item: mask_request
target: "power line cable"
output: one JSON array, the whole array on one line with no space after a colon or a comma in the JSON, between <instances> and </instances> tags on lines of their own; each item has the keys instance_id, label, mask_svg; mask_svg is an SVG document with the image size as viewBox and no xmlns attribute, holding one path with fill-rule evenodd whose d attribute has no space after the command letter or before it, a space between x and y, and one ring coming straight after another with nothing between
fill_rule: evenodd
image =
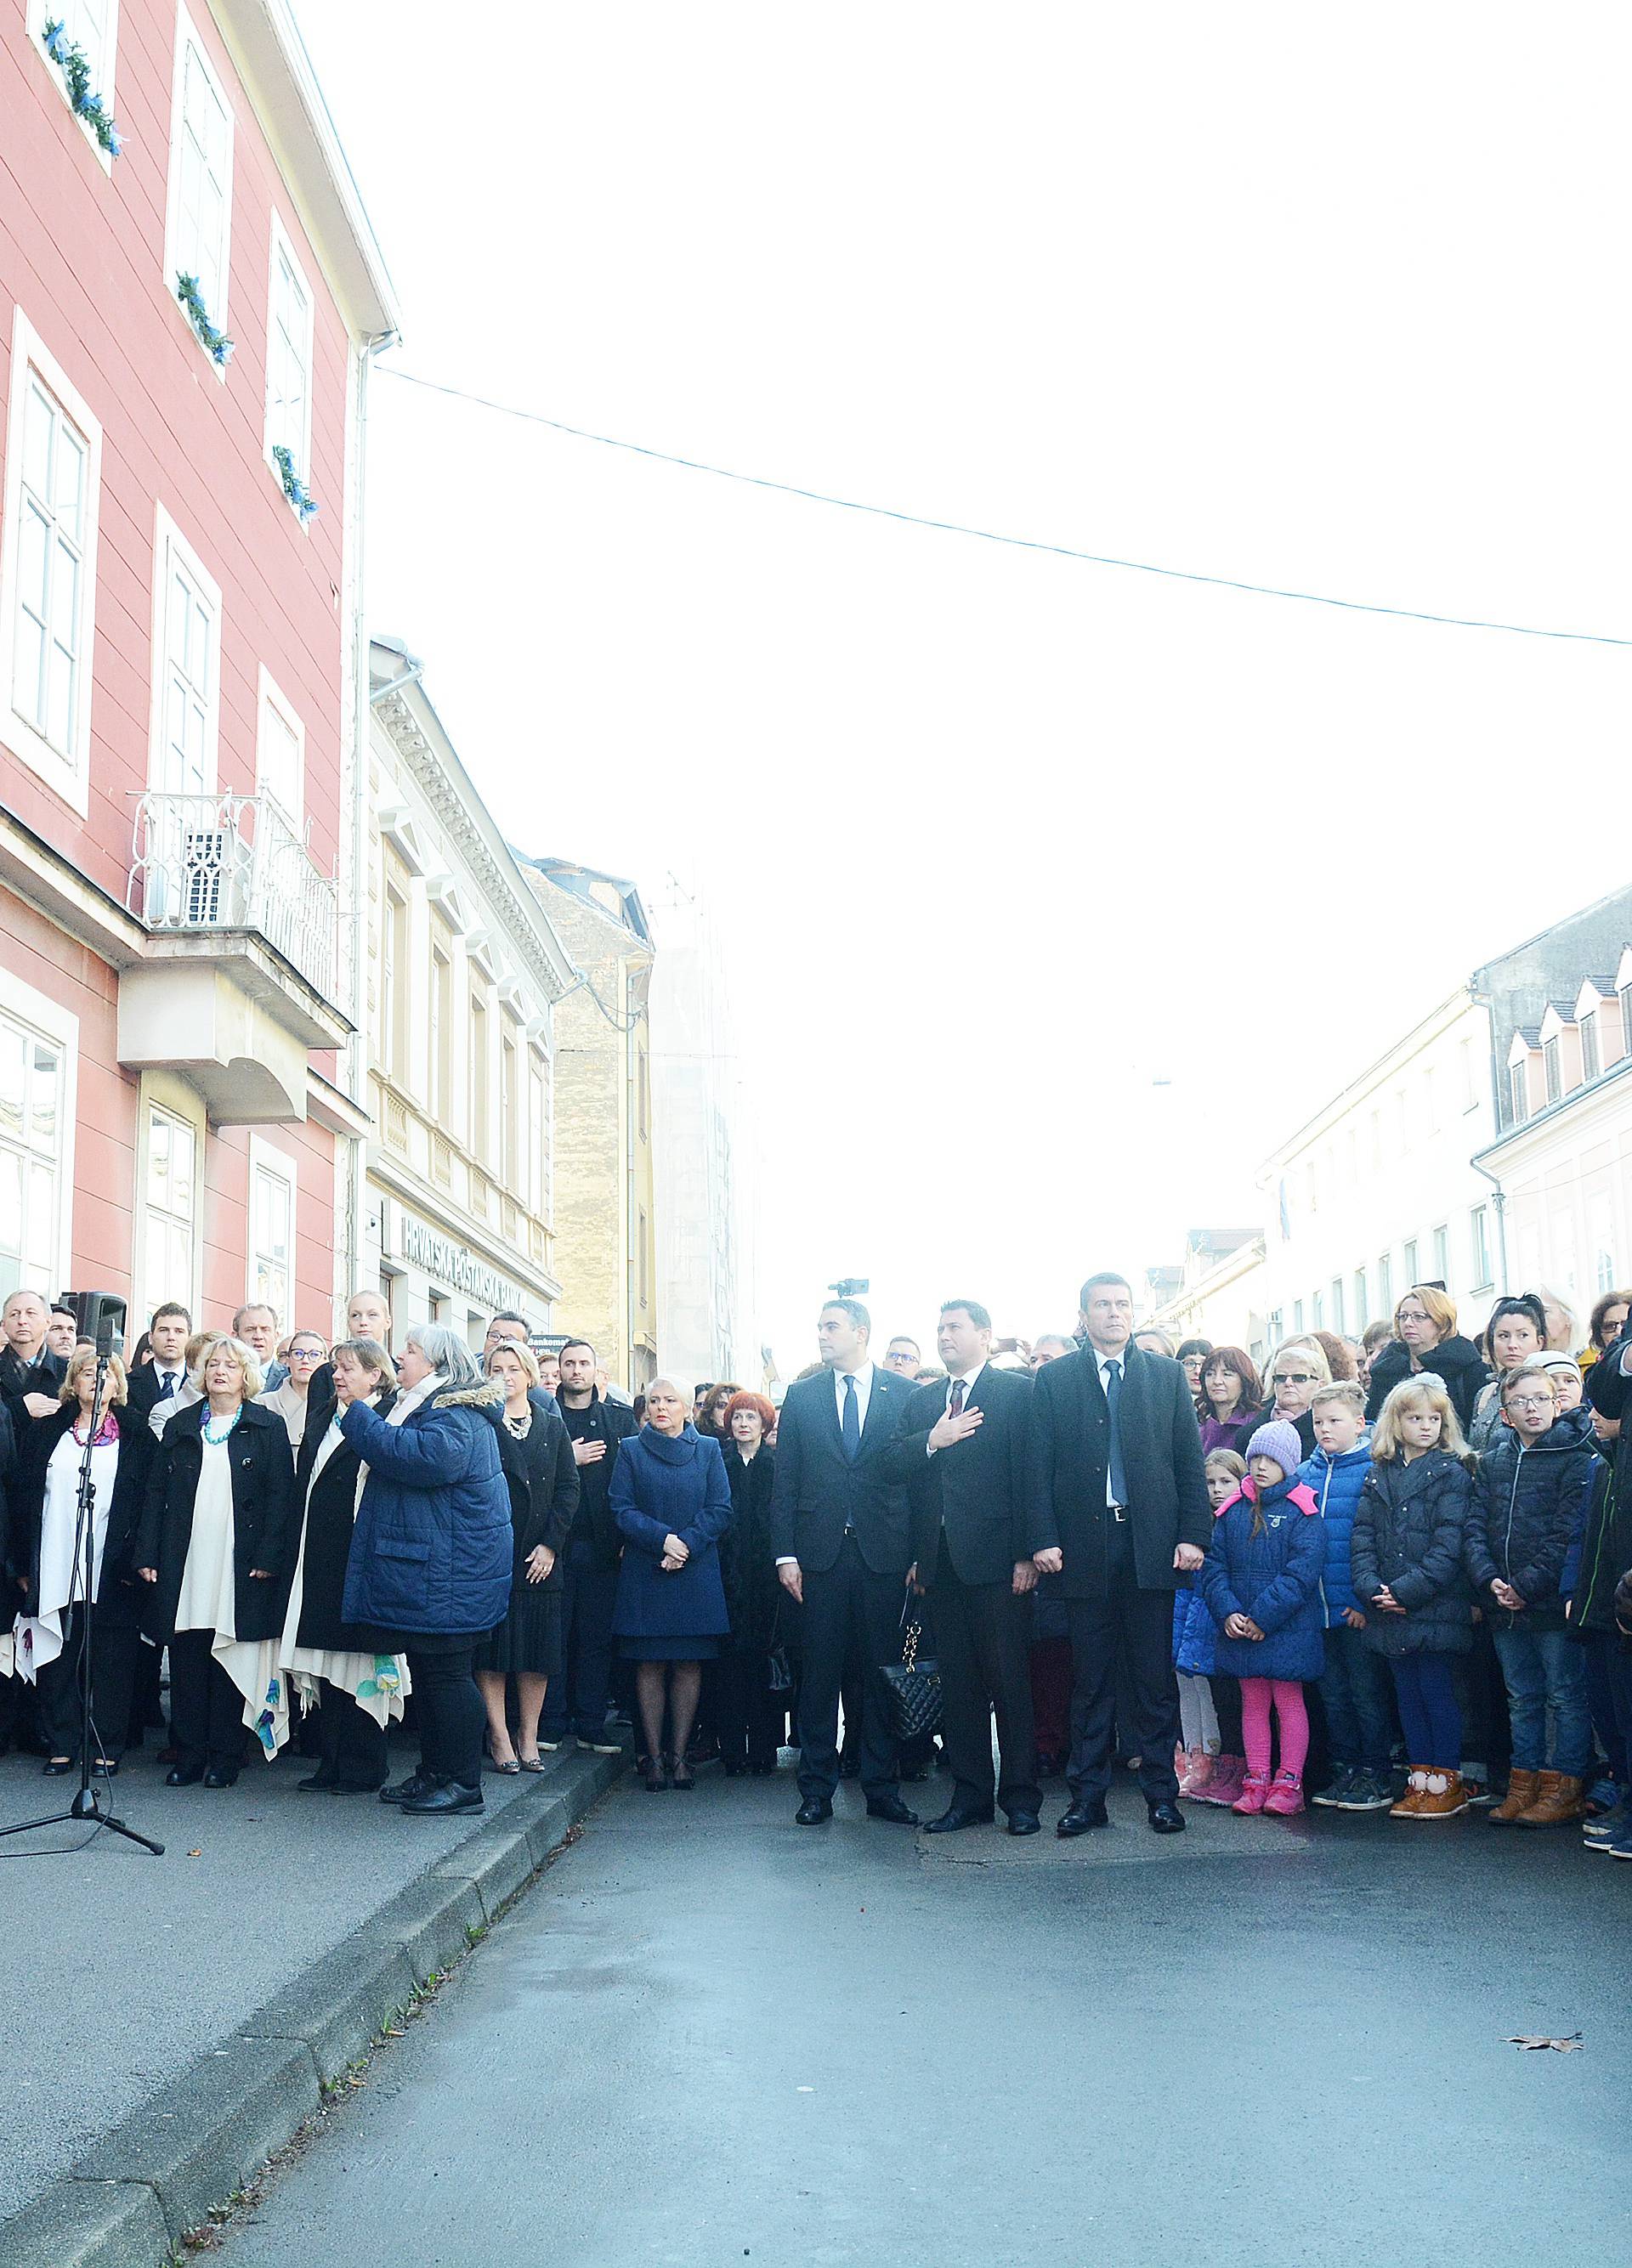
<instances>
[{"instance_id":1,"label":"power line cable","mask_svg":"<svg viewBox=\"0 0 1632 2268\"><path fill-rule=\"evenodd\" d=\"M1632 637L1458 616L1377 602L1369 602L1104 555L1052 541L1016 535L826 493L788 482L735 470L574 426L561 420L425 378L388 364L380 366L380 375L576 438L684 469L845 510L928 529L1150 576L1334 608L1445 626L1483 630L1513 635L1632 648Z\"/></svg>"}]
</instances>

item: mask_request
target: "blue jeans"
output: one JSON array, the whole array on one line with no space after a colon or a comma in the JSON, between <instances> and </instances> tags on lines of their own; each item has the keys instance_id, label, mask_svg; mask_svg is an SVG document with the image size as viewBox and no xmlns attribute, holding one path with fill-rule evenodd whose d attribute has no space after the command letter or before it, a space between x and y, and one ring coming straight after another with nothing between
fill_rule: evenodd
<instances>
[{"instance_id":1,"label":"blue jeans","mask_svg":"<svg viewBox=\"0 0 1632 2268\"><path fill-rule=\"evenodd\" d=\"M1326 1633L1326 1668L1318 1683L1326 1719L1332 1764L1338 1770L1359 1766L1369 1771L1385 1772L1389 1769L1393 1728L1389 1673L1382 1659L1368 1643L1364 1633L1340 1623Z\"/></svg>"},{"instance_id":2,"label":"blue jeans","mask_svg":"<svg viewBox=\"0 0 1632 2268\"><path fill-rule=\"evenodd\" d=\"M1513 1769L1534 1771L1547 1768L1567 1777L1585 1778L1592 1761L1592 1742L1585 1668L1580 1646L1563 1628L1525 1628L1523 1616L1515 1628L1494 1630L1493 1638L1507 1689L1511 1727ZM1553 1755L1547 1756L1549 1719Z\"/></svg>"},{"instance_id":3,"label":"blue jeans","mask_svg":"<svg viewBox=\"0 0 1632 2268\"><path fill-rule=\"evenodd\" d=\"M1407 1762L1414 1767L1454 1772L1460 1766L1463 1730L1449 1654L1424 1652L1392 1658L1390 1666L1407 1746Z\"/></svg>"}]
</instances>

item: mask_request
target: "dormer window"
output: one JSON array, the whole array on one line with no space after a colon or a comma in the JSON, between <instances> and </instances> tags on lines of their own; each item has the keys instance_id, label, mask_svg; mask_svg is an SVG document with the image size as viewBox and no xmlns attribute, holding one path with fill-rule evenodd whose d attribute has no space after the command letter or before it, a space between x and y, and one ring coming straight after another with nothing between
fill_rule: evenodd
<instances>
[{"instance_id":1,"label":"dormer window","mask_svg":"<svg viewBox=\"0 0 1632 2268\"><path fill-rule=\"evenodd\" d=\"M1546 1098L1549 1105L1561 1100L1562 1091L1560 1042L1556 1036L1545 1042L1542 1050Z\"/></svg>"},{"instance_id":2,"label":"dormer window","mask_svg":"<svg viewBox=\"0 0 1632 2268\"><path fill-rule=\"evenodd\" d=\"M1579 1028L1584 1082L1590 1083L1600 1075L1601 1057L1598 1011L1594 1010L1580 1017Z\"/></svg>"},{"instance_id":3,"label":"dormer window","mask_svg":"<svg viewBox=\"0 0 1632 2268\"><path fill-rule=\"evenodd\" d=\"M1527 1064L1522 1060L1510 1066L1511 1100L1513 1121L1517 1125L1525 1123L1528 1116L1528 1092Z\"/></svg>"}]
</instances>

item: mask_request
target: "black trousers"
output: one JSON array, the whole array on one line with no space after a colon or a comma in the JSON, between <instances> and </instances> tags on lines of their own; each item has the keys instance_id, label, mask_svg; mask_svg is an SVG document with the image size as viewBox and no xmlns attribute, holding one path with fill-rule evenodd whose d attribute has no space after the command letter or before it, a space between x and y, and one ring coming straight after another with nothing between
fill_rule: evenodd
<instances>
[{"instance_id":1,"label":"black trousers","mask_svg":"<svg viewBox=\"0 0 1632 2268\"><path fill-rule=\"evenodd\" d=\"M474 1679L474 1659L477 1638L432 1640L427 1652L410 1646L405 1652L414 1696L417 1703L421 1744L421 1771L428 1778L480 1789L482 1775L483 1739L486 1722L485 1707Z\"/></svg>"},{"instance_id":2,"label":"black trousers","mask_svg":"<svg viewBox=\"0 0 1632 2268\"><path fill-rule=\"evenodd\" d=\"M775 1765L782 1726L786 1722L787 1694L772 1695L767 1687L768 1665L765 1655L727 1653L715 1662L719 1703L718 1727L723 1759L727 1762Z\"/></svg>"},{"instance_id":3,"label":"black trousers","mask_svg":"<svg viewBox=\"0 0 1632 2268\"><path fill-rule=\"evenodd\" d=\"M1141 1590L1137 1583L1130 1523L1107 1520L1107 1583L1102 1596L1066 1601L1074 1662L1071 1724L1072 1746L1067 1777L1075 1800L1102 1800L1110 1787L1120 1673L1125 1723L1119 1732L1126 1753L1141 1756L1140 1785L1148 1802L1175 1800L1178 1790L1172 1758L1180 1735L1179 1704L1171 1656L1173 1590Z\"/></svg>"},{"instance_id":4,"label":"black trousers","mask_svg":"<svg viewBox=\"0 0 1632 2268\"><path fill-rule=\"evenodd\" d=\"M99 1616L94 1620L90 1653L94 1756L116 1760L123 1753L129 1721L141 1638L136 1629L107 1623ZM64 1616L63 1653L38 1672L38 1697L41 1729L53 1755L79 1758L81 1713L80 1660L84 1623L84 1606L74 1605Z\"/></svg>"},{"instance_id":5,"label":"black trousers","mask_svg":"<svg viewBox=\"0 0 1632 2268\"><path fill-rule=\"evenodd\" d=\"M1007 1813L1040 1810L1029 1662L1030 1598L1015 1597L1011 1583L965 1586L954 1570L943 1533L930 1595L934 1609L936 1650L943 1695L942 1740L953 1778L956 1805L988 1809L995 1802ZM992 1719L995 1709L1001 1773L994 1776L992 1749Z\"/></svg>"},{"instance_id":6,"label":"black trousers","mask_svg":"<svg viewBox=\"0 0 1632 2268\"><path fill-rule=\"evenodd\" d=\"M203 1766L223 1772L236 1772L241 1766L245 1751L244 1697L211 1653L215 1633L210 1630L177 1632L169 1641L172 1742L178 1752L178 1769L190 1770Z\"/></svg>"},{"instance_id":7,"label":"black trousers","mask_svg":"<svg viewBox=\"0 0 1632 2268\"><path fill-rule=\"evenodd\" d=\"M351 1694L324 1680L316 1717L320 1771L343 1787L361 1791L375 1790L384 1785L388 1776L388 1743L386 1730L358 1705Z\"/></svg>"},{"instance_id":8,"label":"black trousers","mask_svg":"<svg viewBox=\"0 0 1632 2268\"><path fill-rule=\"evenodd\" d=\"M541 1739L559 1743L570 1730L581 1742L605 1742L605 1720L615 1646L611 1631L618 1576L617 1566L608 1570L595 1567L591 1545L582 1541L569 1545L561 1570L563 1675L550 1680L540 1723Z\"/></svg>"},{"instance_id":9,"label":"black trousers","mask_svg":"<svg viewBox=\"0 0 1632 2268\"><path fill-rule=\"evenodd\" d=\"M875 1574L867 1565L853 1537L846 1535L832 1569L819 1573L807 1569L803 1575L802 1666L798 1716L801 1756L799 1784L803 1796L831 1800L838 1784L838 1719L847 1650L853 1638L863 1657L860 1778L868 1796L894 1794L897 1787L895 1748L881 1665L899 1658L899 1629L905 1594L904 1576Z\"/></svg>"}]
</instances>

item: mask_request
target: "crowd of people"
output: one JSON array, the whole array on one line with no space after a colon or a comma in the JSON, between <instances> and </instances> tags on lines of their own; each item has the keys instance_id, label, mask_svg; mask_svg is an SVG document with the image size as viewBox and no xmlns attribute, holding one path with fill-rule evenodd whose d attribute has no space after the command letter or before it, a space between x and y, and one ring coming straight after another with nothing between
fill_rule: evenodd
<instances>
[{"instance_id":1,"label":"crowd of people","mask_svg":"<svg viewBox=\"0 0 1632 2268\"><path fill-rule=\"evenodd\" d=\"M38 1755L48 1776L79 1770L87 1680L92 1770L108 1776L154 1733L170 1786L232 1786L248 1751L299 1750L311 1793L370 1793L414 1816L479 1811L484 1773L538 1772L565 1741L615 1754L627 1721L649 1791L690 1790L701 1769L770 1775L788 1738L798 1750L799 1824L830 1820L841 1778L857 1778L868 1818L949 1834L1003 1819L1010 1834L1038 1832L1046 1781L1066 1781L1059 1836L1102 1828L1114 1771L1134 1773L1156 1832L1182 1831L1186 1802L1283 1817L1315 1806L1439 1822L1480 1806L1503 1826L1580 1826L1593 1848L1632 1859L1632 1459L1615 1462L1632 1350L1628 1293L1601 1298L1577 1352L1574 1317L1545 1293L1499 1299L1475 1346L1442 1286L1419 1284L1358 1341L1320 1331L1285 1341L1260 1370L1247 1350L1135 1328L1131 1287L1109 1270L1082 1285L1075 1330L1000 1343L980 1301L949 1300L937 1319L934 1364L904 1334L874 1363L868 1310L836 1297L818 1314L818 1359L773 1403L730 1382L654 1379L631 1399L580 1338L541 1357L520 1314L496 1315L479 1353L439 1324L413 1324L393 1351L383 1296L358 1291L338 1342L251 1305L212 1331L166 1300L126 1363L80 1341L74 1311L18 1291L0 1313L0 1558L12 1612L0 1637L0 1747ZM890 1675L905 1651L937 1667L941 1740L901 1722ZM923 1822L901 1792L942 1769L946 1807ZM390 1734L407 1721L419 1742L417 1768L391 1782Z\"/></svg>"}]
</instances>

